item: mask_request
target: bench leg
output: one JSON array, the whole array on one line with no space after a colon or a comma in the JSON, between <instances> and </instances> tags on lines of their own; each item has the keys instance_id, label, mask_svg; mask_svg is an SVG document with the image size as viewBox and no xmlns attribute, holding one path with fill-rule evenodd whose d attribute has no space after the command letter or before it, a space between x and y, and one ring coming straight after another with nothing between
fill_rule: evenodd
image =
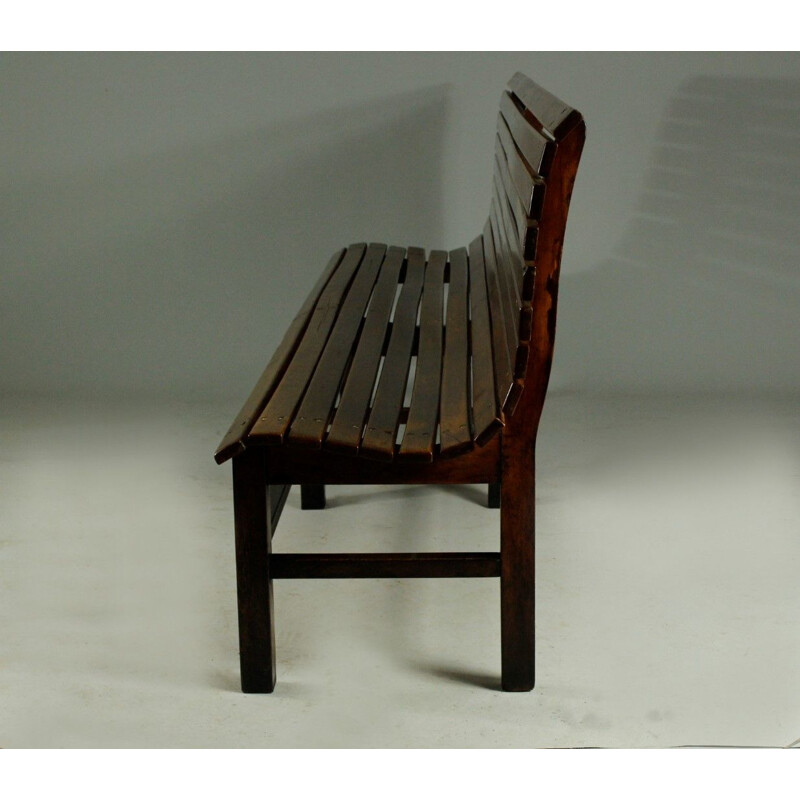
<instances>
[{"instance_id":1,"label":"bench leg","mask_svg":"<svg viewBox=\"0 0 800 800\"><path fill-rule=\"evenodd\" d=\"M264 454L256 448L247 450L233 459L233 478L240 658L242 691L249 693L269 693L273 691L276 679L272 581L269 575L271 544L269 493L265 480Z\"/></svg>"},{"instance_id":2,"label":"bench leg","mask_svg":"<svg viewBox=\"0 0 800 800\"><path fill-rule=\"evenodd\" d=\"M530 691L534 685L534 610L535 602L534 557L535 553L534 530L535 481L533 451L532 446L525 458L504 458L501 492L501 617L502 685L503 691Z\"/></svg>"},{"instance_id":3,"label":"bench leg","mask_svg":"<svg viewBox=\"0 0 800 800\"><path fill-rule=\"evenodd\" d=\"M491 509L499 509L501 504L501 485L498 481L497 483L492 483L488 485L488 496L487 507Z\"/></svg>"},{"instance_id":4,"label":"bench leg","mask_svg":"<svg viewBox=\"0 0 800 800\"><path fill-rule=\"evenodd\" d=\"M314 485L304 483L301 487L301 509L306 510L320 510L325 508L326 503L325 492L325 488L324 484Z\"/></svg>"}]
</instances>

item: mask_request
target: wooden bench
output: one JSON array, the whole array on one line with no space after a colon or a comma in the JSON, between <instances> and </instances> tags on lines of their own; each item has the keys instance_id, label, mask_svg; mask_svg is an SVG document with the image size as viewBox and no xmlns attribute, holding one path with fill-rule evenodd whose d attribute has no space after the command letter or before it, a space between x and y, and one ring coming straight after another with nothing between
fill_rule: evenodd
<instances>
[{"instance_id":1,"label":"wooden bench","mask_svg":"<svg viewBox=\"0 0 800 800\"><path fill-rule=\"evenodd\" d=\"M518 72L501 98L494 152L493 198L489 217L480 235L467 246L449 252L372 244L351 244L333 256L216 452L217 463L232 459L242 689L246 692L272 692L276 677L273 615L272 580L288 578L500 577L502 688L508 691L528 691L534 684L534 448L553 355L560 259L570 197L585 137L582 115ZM419 484L488 483L490 507L500 507L501 552L354 554L271 554L271 542L291 484L300 484L302 509L324 509L326 484ZM409 382L413 383L409 406L403 405Z\"/></svg>"}]
</instances>

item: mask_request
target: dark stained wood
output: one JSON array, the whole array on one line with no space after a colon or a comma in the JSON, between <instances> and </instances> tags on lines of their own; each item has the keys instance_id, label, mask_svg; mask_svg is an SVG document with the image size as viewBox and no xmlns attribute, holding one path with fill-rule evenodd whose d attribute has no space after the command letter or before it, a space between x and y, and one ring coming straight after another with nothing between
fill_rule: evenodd
<instances>
[{"instance_id":1,"label":"dark stained wood","mask_svg":"<svg viewBox=\"0 0 800 800\"><path fill-rule=\"evenodd\" d=\"M325 484L303 484L301 487L301 510L322 510L326 507Z\"/></svg>"},{"instance_id":2,"label":"dark stained wood","mask_svg":"<svg viewBox=\"0 0 800 800\"><path fill-rule=\"evenodd\" d=\"M496 198L507 206L510 212L509 217L513 224L514 230L513 240L520 244L520 257L524 257L527 239L530 226L529 209L523 205L510 178L507 161L498 141L496 149L495 164Z\"/></svg>"},{"instance_id":3,"label":"dark stained wood","mask_svg":"<svg viewBox=\"0 0 800 800\"><path fill-rule=\"evenodd\" d=\"M536 257L536 246L538 238L538 218L543 200L545 182L540 180L532 185L528 201L523 203L511 178L509 168L509 163L505 158L504 152L498 142L496 157L496 175L500 180L510 213L509 218L513 223L515 234L515 240L521 243L520 254L523 261L532 264ZM520 170L525 171L521 163L517 160Z\"/></svg>"},{"instance_id":4,"label":"dark stained wood","mask_svg":"<svg viewBox=\"0 0 800 800\"><path fill-rule=\"evenodd\" d=\"M419 339L419 348L408 418L398 455L403 460L429 462L433 460L436 439L441 390L442 373L444 281L447 253L443 251L432 251L426 267L420 310Z\"/></svg>"},{"instance_id":5,"label":"dark stained wood","mask_svg":"<svg viewBox=\"0 0 800 800\"><path fill-rule=\"evenodd\" d=\"M276 554L271 557L271 574L274 579L408 578L461 578L500 577L500 554L487 552L461 553L395 553L373 554L369 553L325 554Z\"/></svg>"},{"instance_id":6,"label":"dark stained wood","mask_svg":"<svg viewBox=\"0 0 800 800\"><path fill-rule=\"evenodd\" d=\"M448 484L471 484L496 482L499 477L500 439L494 435L483 445L452 459L437 458L430 463L372 460L326 450L318 451L295 448L263 448L267 453L267 480L273 483L304 484L322 483L347 485Z\"/></svg>"},{"instance_id":7,"label":"dark stained wood","mask_svg":"<svg viewBox=\"0 0 800 800\"><path fill-rule=\"evenodd\" d=\"M530 691L535 681L535 444L552 363L561 254L570 200L586 130L580 114L518 73L501 101L495 150L493 197L484 231L465 249L432 253L426 265L425 250L354 245L333 258L217 452L217 461L233 456L234 498L242 685L245 691L270 692L276 679L271 581L276 578L459 577L500 577L502 686L505 691ZM326 484L488 484L488 506L500 509L500 553L405 553L271 554L271 541L291 485L300 485L302 508L324 508ZM409 407L404 406L411 359L418 358ZM406 426L397 446L400 425Z\"/></svg>"},{"instance_id":8,"label":"dark stained wood","mask_svg":"<svg viewBox=\"0 0 800 800\"><path fill-rule=\"evenodd\" d=\"M501 637L502 683L504 691L530 691L534 685L535 587L534 571L535 567L534 515L535 491L534 460L534 439L527 430L519 434L516 427L511 435L503 431L501 502ZM525 402L529 396L523 393L521 400Z\"/></svg>"},{"instance_id":9,"label":"dark stained wood","mask_svg":"<svg viewBox=\"0 0 800 800\"><path fill-rule=\"evenodd\" d=\"M412 353L417 314L425 271L425 251L419 248L408 248L405 280L396 309L391 338L379 380L374 402L362 441L361 452L365 457L381 460L393 460L395 451L395 444L399 423L398 418L403 401Z\"/></svg>"},{"instance_id":10,"label":"dark stained wood","mask_svg":"<svg viewBox=\"0 0 800 800\"><path fill-rule=\"evenodd\" d=\"M529 391L536 396L539 414L525 422L536 430L549 379L554 349L557 304L561 257L570 200L585 137L585 125L581 123L572 127L567 137L559 143L552 176L548 181L548 187L542 216L534 295L532 329L530 340L530 356L525 386L534 387Z\"/></svg>"},{"instance_id":11,"label":"dark stained wood","mask_svg":"<svg viewBox=\"0 0 800 800\"><path fill-rule=\"evenodd\" d=\"M292 359L274 392L252 428L249 439L261 444L281 444L283 439L327 341L345 295L366 251L366 245L358 244L348 248L340 265L326 286L314 310L304 335L296 350Z\"/></svg>"},{"instance_id":12,"label":"dark stained wood","mask_svg":"<svg viewBox=\"0 0 800 800\"><path fill-rule=\"evenodd\" d=\"M270 484L268 487L268 497L267 499L270 511L270 538L274 537L274 535L291 488L291 484Z\"/></svg>"},{"instance_id":13,"label":"dark stained wood","mask_svg":"<svg viewBox=\"0 0 800 800\"><path fill-rule=\"evenodd\" d=\"M577 111L521 73L516 73L510 80L508 85L511 90L530 113L530 121L543 129L554 139L562 139L571 129L575 125L582 121L582 117Z\"/></svg>"},{"instance_id":14,"label":"dark stained wood","mask_svg":"<svg viewBox=\"0 0 800 800\"><path fill-rule=\"evenodd\" d=\"M289 442L298 446L320 447L331 415L338 391L358 340L366 309L386 251L385 244L371 244L343 302L338 317L309 383L288 435Z\"/></svg>"},{"instance_id":15,"label":"dark stained wood","mask_svg":"<svg viewBox=\"0 0 800 800\"><path fill-rule=\"evenodd\" d=\"M270 574L270 557L272 533L270 529L271 513L269 506L269 494L265 480L264 455L258 448L240 453L233 461L233 482L241 679L243 692L268 693L273 691L276 679L272 584Z\"/></svg>"},{"instance_id":16,"label":"dark stained wood","mask_svg":"<svg viewBox=\"0 0 800 800\"><path fill-rule=\"evenodd\" d=\"M450 253L449 283L444 350L442 365L442 383L440 408L441 456L447 458L457 456L472 449L473 443L469 410L470 403L469 304L469 272L466 248L461 248Z\"/></svg>"},{"instance_id":17,"label":"dark stained wood","mask_svg":"<svg viewBox=\"0 0 800 800\"><path fill-rule=\"evenodd\" d=\"M391 333L392 325L388 322L405 256L405 248L389 247L370 304L365 322L330 430L323 447L355 455L358 451L381 358L388 346L385 340L387 330Z\"/></svg>"},{"instance_id":18,"label":"dark stained wood","mask_svg":"<svg viewBox=\"0 0 800 800\"><path fill-rule=\"evenodd\" d=\"M500 509L501 499L501 484L498 482L489 484L488 489L488 493L487 504L489 508L496 509Z\"/></svg>"},{"instance_id":19,"label":"dark stained wood","mask_svg":"<svg viewBox=\"0 0 800 800\"><path fill-rule=\"evenodd\" d=\"M498 387L501 383L497 376L497 370L502 370L503 377L512 377L507 349L503 351L501 364L495 363L495 337L491 324L486 279L482 237L479 236L470 243L468 251L470 314L470 330L472 409L475 442L481 445L488 441L503 426L502 407Z\"/></svg>"},{"instance_id":20,"label":"dark stained wood","mask_svg":"<svg viewBox=\"0 0 800 800\"><path fill-rule=\"evenodd\" d=\"M504 406L513 380L513 362L515 343L509 342L504 300L504 294L501 289L490 222L486 222L482 239L482 253L485 270L488 302L491 322L491 332L495 373L496 394L501 408Z\"/></svg>"},{"instance_id":21,"label":"dark stained wood","mask_svg":"<svg viewBox=\"0 0 800 800\"><path fill-rule=\"evenodd\" d=\"M531 174L522 155L517 148L505 122L501 117L498 127L497 140L506 158L510 178L523 207L527 209L529 217L533 220L540 219L545 190L545 181L536 174Z\"/></svg>"},{"instance_id":22,"label":"dark stained wood","mask_svg":"<svg viewBox=\"0 0 800 800\"><path fill-rule=\"evenodd\" d=\"M497 316L505 328L505 336L508 343L510 360L513 380L517 347L517 329L519 318L519 308L514 299L514 291L512 287L513 277L511 273L514 268L510 262L514 257L509 254L509 246L502 232L498 232L495 222L497 215L497 210L494 206L484 232L484 248L487 266L487 275L490 268L495 271L499 294L498 301L499 306ZM496 311L493 306L492 313Z\"/></svg>"},{"instance_id":23,"label":"dark stained wood","mask_svg":"<svg viewBox=\"0 0 800 800\"><path fill-rule=\"evenodd\" d=\"M244 449L244 441L258 415L283 374L297 347L307 326L312 311L331 276L339 265L346 251L343 249L335 253L290 325L280 344L236 418L223 438L215 454L215 459L219 465Z\"/></svg>"},{"instance_id":24,"label":"dark stained wood","mask_svg":"<svg viewBox=\"0 0 800 800\"><path fill-rule=\"evenodd\" d=\"M530 691L535 684L535 443L552 362L556 313L558 278L564 233L572 190L585 136L583 122L571 128L569 134L559 143L548 185L542 214L530 359L528 364L524 391L502 434L501 543L501 628L502 686L505 691Z\"/></svg>"}]
</instances>

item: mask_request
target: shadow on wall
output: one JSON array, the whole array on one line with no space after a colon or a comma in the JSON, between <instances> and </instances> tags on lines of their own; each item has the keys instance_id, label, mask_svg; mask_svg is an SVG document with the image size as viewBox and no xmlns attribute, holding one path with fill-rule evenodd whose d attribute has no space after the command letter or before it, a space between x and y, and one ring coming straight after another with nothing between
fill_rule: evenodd
<instances>
[{"instance_id":1,"label":"shadow on wall","mask_svg":"<svg viewBox=\"0 0 800 800\"><path fill-rule=\"evenodd\" d=\"M435 247L442 245L442 148L447 108L448 87L437 87L311 116L207 145L161 153L106 168L65 175L44 174L5 189L0 199L4 270L7 274L1 327L4 389L21 392L71 391L80 394L123 392L245 397L294 314L334 251L351 242L370 240Z\"/></svg>"},{"instance_id":2,"label":"shadow on wall","mask_svg":"<svg viewBox=\"0 0 800 800\"><path fill-rule=\"evenodd\" d=\"M800 81L698 77L684 84L668 107L636 212L611 259L589 272L563 277L559 311L559 331L554 377L561 386L590 385L599 388L693 390L773 388L777 390L800 389L799 327L800 281Z\"/></svg>"}]
</instances>

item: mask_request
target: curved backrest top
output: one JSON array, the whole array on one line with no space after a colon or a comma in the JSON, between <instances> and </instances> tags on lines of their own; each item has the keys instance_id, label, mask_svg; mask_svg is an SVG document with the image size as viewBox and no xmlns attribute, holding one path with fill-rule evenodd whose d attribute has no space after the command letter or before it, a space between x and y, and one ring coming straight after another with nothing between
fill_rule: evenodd
<instances>
[{"instance_id":1,"label":"curved backrest top","mask_svg":"<svg viewBox=\"0 0 800 800\"><path fill-rule=\"evenodd\" d=\"M557 141L563 138L577 124L582 120L582 115L573 108L540 86L522 73L518 72L508 81L508 88L526 109L529 121L546 136Z\"/></svg>"}]
</instances>

